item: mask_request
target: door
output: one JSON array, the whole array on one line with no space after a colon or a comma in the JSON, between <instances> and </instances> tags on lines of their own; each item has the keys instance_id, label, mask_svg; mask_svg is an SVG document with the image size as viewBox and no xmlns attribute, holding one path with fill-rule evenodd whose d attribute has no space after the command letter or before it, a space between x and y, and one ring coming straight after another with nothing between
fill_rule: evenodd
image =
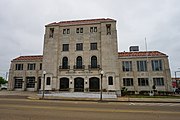
<instances>
[{"instance_id":1,"label":"door","mask_svg":"<svg viewBox=\"0 0 180 120\"><path fill-rule=\"evenodd\" d=\"M75 78L74 81L74 92L84 92L84 79L82 78Z\"/></svg>"}]
</instances>

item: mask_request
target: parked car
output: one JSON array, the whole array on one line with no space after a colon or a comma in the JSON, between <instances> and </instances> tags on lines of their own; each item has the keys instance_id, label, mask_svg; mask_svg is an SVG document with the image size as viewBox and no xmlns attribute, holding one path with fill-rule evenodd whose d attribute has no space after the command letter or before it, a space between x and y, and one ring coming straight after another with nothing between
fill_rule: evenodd
<instances>
[{"instance_id":1,"label":"parked car","mask_svg":"<svg viewBox=\"0 0 180 120\"><path fill-rule=\"evenodd\" d=\"M7 90L7 84L1 84L0 89L1 90Z\"/></svg>"},{"instance_id":2,"label":"parked car","mask_svg":"<svg viewBox=\"0 0 180 120\"><path fill-rule=\"evenodd\" d=\"M180 94L180 88L177 88L175 91L176 94Z\"/></svg>"}]
</instances>

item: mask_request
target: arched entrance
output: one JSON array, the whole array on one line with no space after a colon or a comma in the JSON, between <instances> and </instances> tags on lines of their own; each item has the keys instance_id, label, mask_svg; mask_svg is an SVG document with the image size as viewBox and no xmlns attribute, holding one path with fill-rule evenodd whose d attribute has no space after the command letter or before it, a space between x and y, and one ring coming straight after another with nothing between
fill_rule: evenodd
<instances>
[{"instance_id":1,"label":"arched entrance","mask_svg":"<svg viewBox=\"0 0 180 120\"><path fill-rule=\"evenodd\" d=\"M69 79L67 78L60 78L60 91L68 91L69 89Z\"/></svg>"},{"instance_id":2,"label":"arched entrance","mask_svg":"<svg viewBox=\"0 0 180 120\"><path fill-rule=\"evenodd\" d=\"M99 78L93 77L89 79L89 91L94 92L98 92L100 87L99 80Z\"/></svg>"},{"instance_id":3,"label":"arched entrance","mask_svg":"<svg viewBox=\"0 0 180 120\"><path fill-rule=\"evenodd\" d=\"M82 78L75 78L74 81L74 92L84 92L84 79Z\"/></svg>"}]
</instances>

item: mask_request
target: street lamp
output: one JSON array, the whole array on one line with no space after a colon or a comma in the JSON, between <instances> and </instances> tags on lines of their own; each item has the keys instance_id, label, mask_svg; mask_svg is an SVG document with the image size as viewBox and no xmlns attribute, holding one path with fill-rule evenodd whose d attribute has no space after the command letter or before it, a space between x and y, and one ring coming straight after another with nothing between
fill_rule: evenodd
<instances>
[{"instance_id":1,"label":"street lamp","mask_svg":"<svg viewBox=\"0 0 180 120\"><path fill-rule=\"evenodd\" d=\"M43 71L43 77L44 75L43 84L43 88L42 95L42 99L44 99L45 87L45 79L46 71Z\"/></svg>"},{"instance_id":2,"label":"street lamp","mask_svg":"<svg viewBox=\"0 0 180 120\"><path fill-rule=\"evenodd\" d=\"M104 73L103 69L100 73L101 75L101 81L100 85L101 83L100 92L100 101L102 101L102 81Z\"/></svg>"}]
</instances>

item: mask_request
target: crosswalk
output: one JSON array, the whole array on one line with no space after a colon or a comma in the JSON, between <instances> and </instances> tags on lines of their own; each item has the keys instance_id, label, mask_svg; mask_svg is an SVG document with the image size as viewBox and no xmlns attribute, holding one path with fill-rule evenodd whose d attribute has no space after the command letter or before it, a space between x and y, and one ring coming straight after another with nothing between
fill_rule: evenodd
<instances>
[{"instance_id":1,"label":"crosswalk","mask_svg":"<svg viewBox=\"0 0 180 120\"><path fill-rule=\"evenodd\" d=\"M143 106L173 106L171 107L176 106L180 106L180 103L135 103L131 102L133 103L129 103L129 105Z\"/></svg>"}]
</instances>

